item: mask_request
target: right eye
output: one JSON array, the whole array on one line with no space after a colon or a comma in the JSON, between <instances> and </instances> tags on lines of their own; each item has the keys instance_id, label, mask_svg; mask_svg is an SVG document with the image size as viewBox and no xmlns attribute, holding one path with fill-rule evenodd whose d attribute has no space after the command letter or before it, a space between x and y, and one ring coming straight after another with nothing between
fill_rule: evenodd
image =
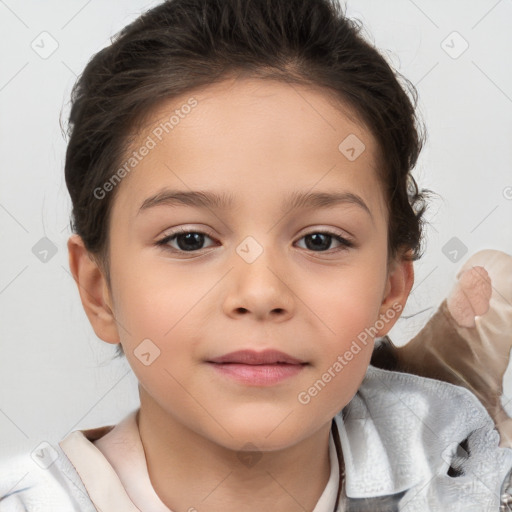
<instances>
[{"instance_id":1,"label":"right eye","mask_svg":"<svg viewBox=\"0 0 512 512\"><path fill-rule=\"evenodd\" d=\"M211 238L211 236L203 232L184 228L180 228L168 234L162 239L156 242L156 245L166 250L169 250L173 252L195 252L203 249L202 245L204 244L205 238ZM175 243L178 247L173 247L170 243Z\"/></svg>"}]
</instances>

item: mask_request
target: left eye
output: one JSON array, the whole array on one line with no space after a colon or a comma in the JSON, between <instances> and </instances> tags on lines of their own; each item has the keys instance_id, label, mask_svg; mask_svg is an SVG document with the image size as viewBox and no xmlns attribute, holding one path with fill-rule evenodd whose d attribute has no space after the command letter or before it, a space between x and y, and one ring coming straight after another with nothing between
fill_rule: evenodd
<instances>
[{"instance_id":1,"label":"left eye","mask_svg":"<svg viewBox=\"0 0 512 512\"><path fill-rule=\"evenodd\" d=\"M306 242L306 248L314 251L315 252L319 252L315 249L322 249L320 252L325 252L325 249L329 249L332 241L336 241L341 245L341 249L353 247L353 243L350 241L334 233L329 232L325 231L321 231L317 232L313 232L303 236L300 240L304 239Z\"/></svg>"},{"instance_id":2,"label":"left eye","mask_svg":"<svg viewBox=\"0 0 512 512\"><path fill-rule=\"evenodd\" d=\"M188 231L183 229L178 232L172 233L156 243L156 245L178 252L193 252L203 249L203 245L206 239L213 239L207 234L200 231ZM337 242L342 247L340 249L354 247L352 242L334 233L325 231L313 232L303 236L299 240L305 239L306 244L306 248L315 252L324 252L329 249L333 241ZM170 243L176 243L178 247L175 247Z\"/></svg>"}]
</instances>

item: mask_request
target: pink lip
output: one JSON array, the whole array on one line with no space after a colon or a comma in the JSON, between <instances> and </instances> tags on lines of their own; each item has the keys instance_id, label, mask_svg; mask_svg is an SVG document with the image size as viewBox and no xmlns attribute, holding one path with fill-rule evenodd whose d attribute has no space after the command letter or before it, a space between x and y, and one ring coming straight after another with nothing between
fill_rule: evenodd
<instances>
[{"instance_id":1,"label":"pink lip","mask_svg":"<svg viewBox=\"0 0 512 512\"><path fill-rule=\"evenodd\" d=\"M282 352L275 350L266 350L262 352L258 352L245 350L230 353L223 356L212 359L207 362L215 369L223 375L234 379L246 385L265 386L276 384L301 372L304 367L307 363Z\"/></svg>"}]
</instances>

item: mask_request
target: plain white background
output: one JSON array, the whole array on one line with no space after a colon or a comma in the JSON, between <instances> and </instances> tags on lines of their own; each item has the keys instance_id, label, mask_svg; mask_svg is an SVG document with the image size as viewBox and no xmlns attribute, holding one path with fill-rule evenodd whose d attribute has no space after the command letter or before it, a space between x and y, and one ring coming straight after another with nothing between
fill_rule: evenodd
<instances>
[{"instance_id":1,"label":"plain white background","mask_svg":"<svg viewBox=\"0 0 512 512\"><path fill-rule=\"evenodd\" d=\"M115 348L99 340L88 323L68 267L66 243L69 233L70 202L65 185L63 171L66 144L59 125L60 110L65 124L71 87L90 57L110 42L109 38L143 11L160 2L79 0L58 1L0 0L0 226L2 234L2 262L0 268L0 433L0 455L34 449L43 439L55 444L70 431L115 423L138 405L137 382L125 360L109 362ZM416 284L403 316L416 316L400 320L390 335L398 345L413 337L427 321L452 286L457 271L469 255L485 247L512 253L512 197L512 116L512 3L508 0L428 0L348 0L348 14L363 21L367 36L402 74L418 87L420 113L428 128L428 141L415 172L419 184L440 194L431 205L425 255L416 265ZM468 249L455 263L445 255L453 236ZM38 256L44 236L55 246L43 262ZM508 377L505 395L512 397L512 381Z\"/></svg>"}]
</instances>

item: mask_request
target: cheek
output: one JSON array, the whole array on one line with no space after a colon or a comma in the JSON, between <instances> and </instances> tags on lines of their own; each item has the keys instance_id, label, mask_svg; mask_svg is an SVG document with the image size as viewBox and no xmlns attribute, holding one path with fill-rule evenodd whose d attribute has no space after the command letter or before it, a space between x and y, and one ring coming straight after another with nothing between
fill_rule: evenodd
<instances>
[{"instance_id":1,"label":"cheek","mask_svg":"<svg viewBox=\"0 0 512 512\"><path fill-rule=\"evenodd\" d=\"M125 342L136 343L140 337L171 342L176 333L185 328L193 320L197 307L205 297L212 285L209 279L196 278L193 273L169 271L169 267L164 264L147 264L143 262L127 262L134 271L130 272L120 264L118 268L118 282L115 286L117 290L116 313L118 320L125 328L124 336L120 333Z\"/></svg>"},{"instance_id":2,"label":"cheek","mask_svg":"<svg viewBox=\"0 0 512 512\"><path fill-rule=\"evenodd\" d=\"M175 407L190 407L189 398L179 383L185 383L191 387L190 376L191 365L197 364L204 354L201 343L204 336L204 308L214 283L212 276L208 279L189 272L169 272L168 266L134 264L130 262L129 267L137 270L133 272L127 272L127 268L118 267L118 301L116 305L116 315L122 328L119 329L121 341L128 361L141 385L152 395L164 403L171 395Z\"/></svg>"},{"instance_id":3,"label":"cheek","mask_svg":"<svg viewBox=\"0 0 512 512\"><path fill-rule=\"evenodd\" d=\"M317 380L311 383L311 393L306 389L305 401L313 397L318 413L327 411L327 415L337 413L340 407L347 403L356 392L365 374L372 354L374 343L375 324L379 318L379 310L382 300L383 276L377 264L373 269L369 267L359 270L352 266L348 272L340 272L335 280L316 281L316 285L310 284L307 302L315 305L316 318L312 330L318 332L317 341L319 348L315 364ZM324 386L329 391L319 393Z\"/></svg>"},{"instance_id":4,"label":"cheek","mask_svg":"<svg viewBox=\"0 0 512 512\"><path fill-rule=\"evenodd\" d=\"M334 343L356 336L363 330L371 325L378 319L379 309L383 299L382 292L384 284L383 274L378 269L377 264L373 269L369 266L359 269L354 266L348 267L337 272L332 272L323 276L317 274L314 279L309 280L302 289L302 295L305 299L304 302L309 305L316 315L317 326L327 338L332 338Z\"/></svg>"}]
</instances>

